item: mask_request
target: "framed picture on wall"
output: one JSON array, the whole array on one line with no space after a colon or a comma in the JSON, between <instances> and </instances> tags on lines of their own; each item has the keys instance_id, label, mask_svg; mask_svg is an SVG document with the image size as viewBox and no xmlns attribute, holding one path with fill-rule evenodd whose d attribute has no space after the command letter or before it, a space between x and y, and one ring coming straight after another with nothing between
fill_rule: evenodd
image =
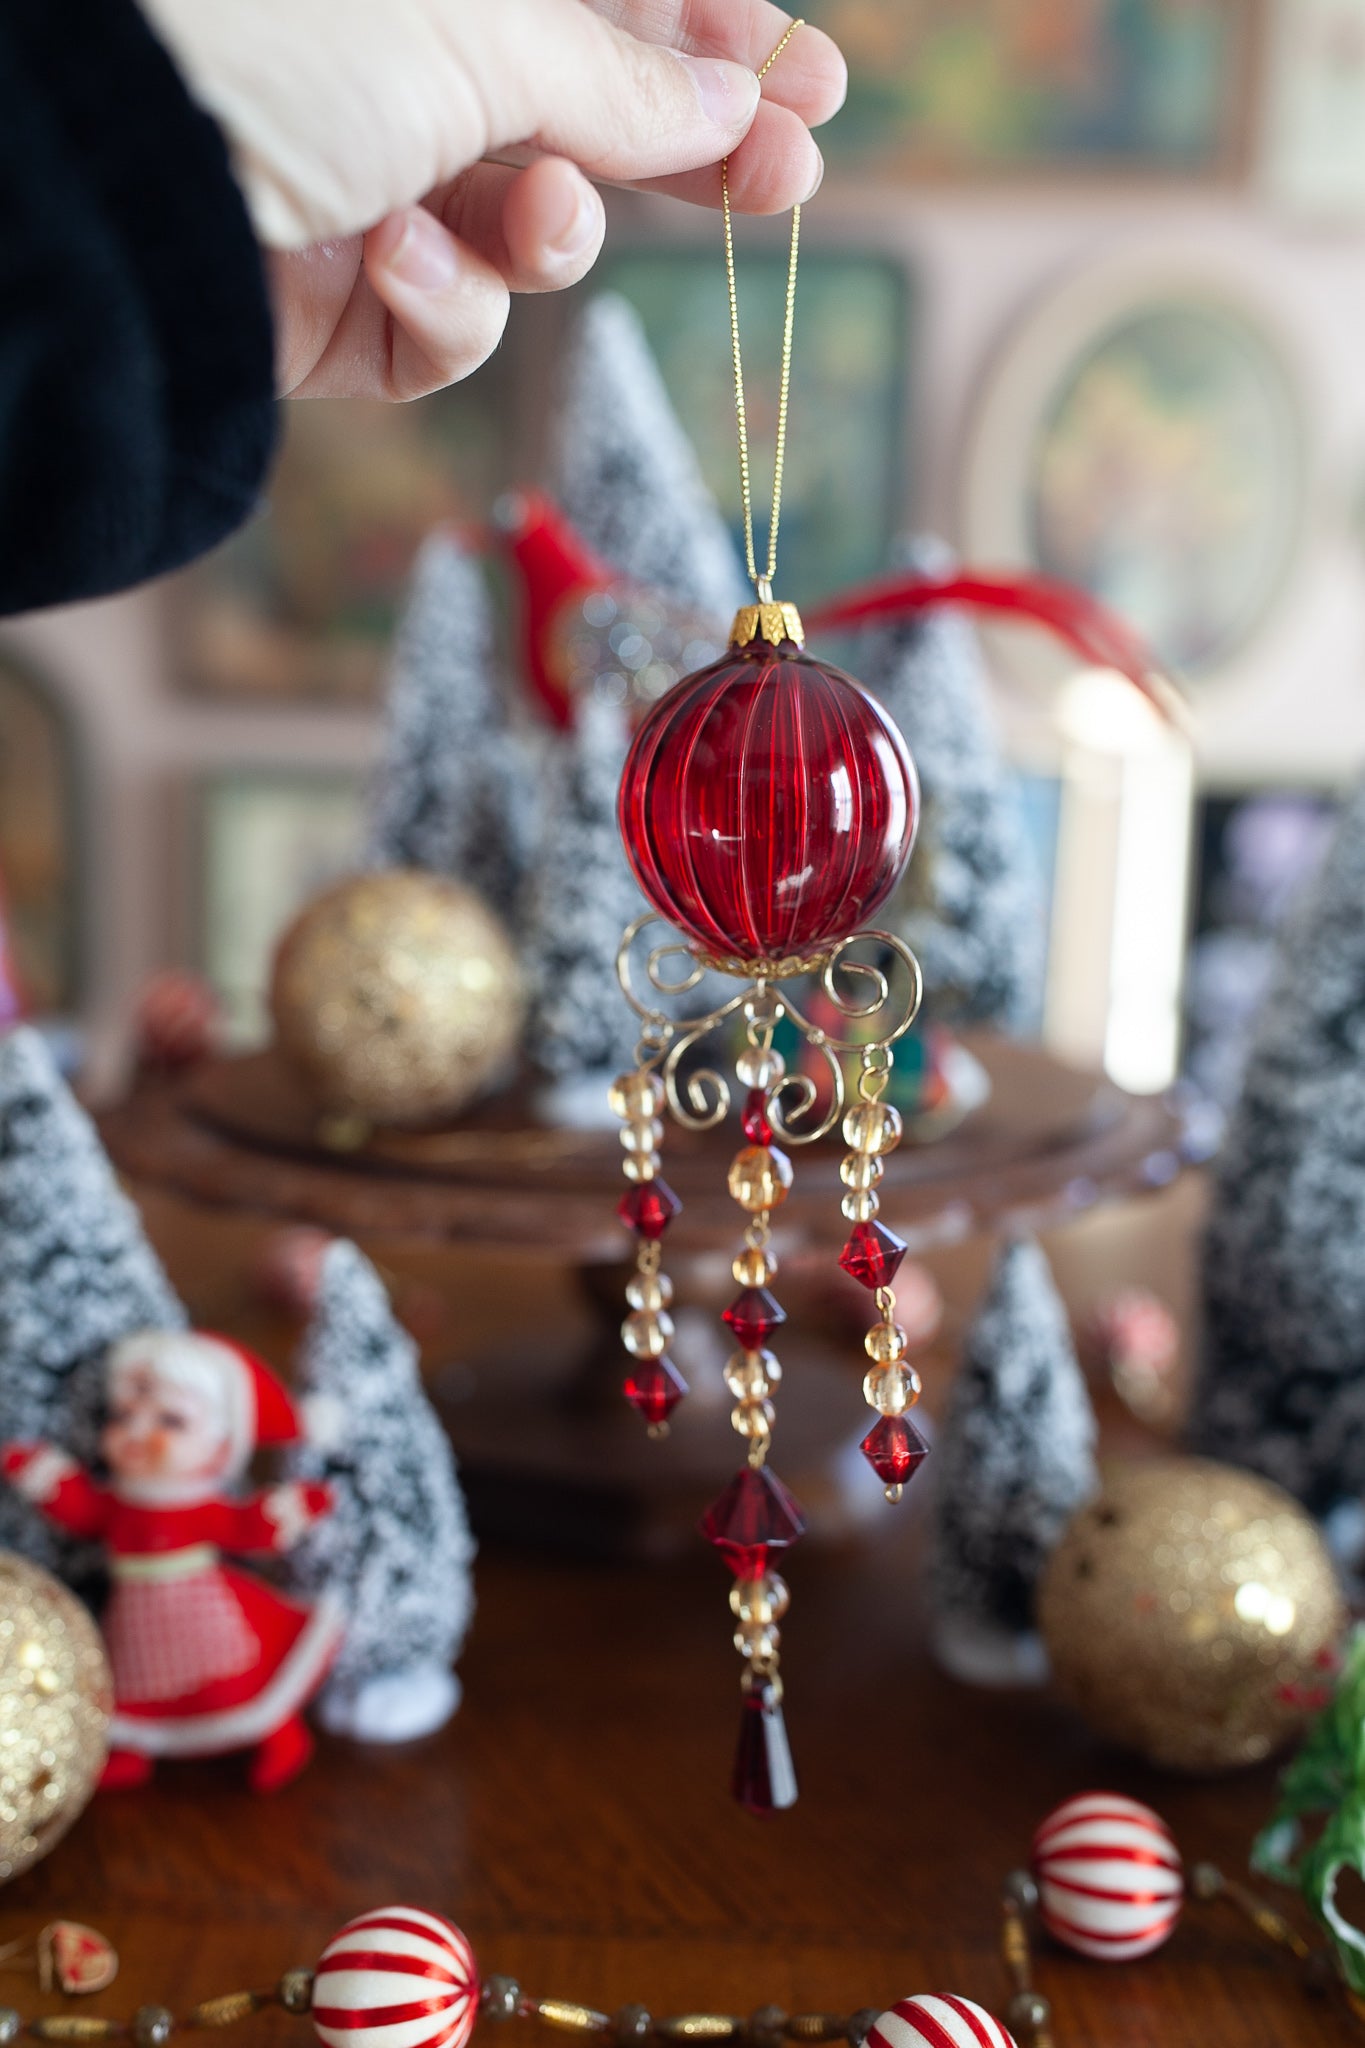
<instances>
[{"instance_id":1,"label":"framed picture on wall","mask_svg":"<svg viewBox=\"0 0 1365 2048\"><path fill-rule=\"evenodd\" d=\"M244 767L215 771L197 787L195 809L199 856L198 951L200 966L219 994L231 1036L239 1045L260 1042L266 1032L266 994L274 949L288 922L320 889L358 867L363 842L365 778L357 772Z\"/></svg>"},{"instance_id":2,"label":"framed picture on wall","mask_svg":"<svg viewBox=\"0 0 1365 2048\"><path fill-rule=\"evenodd\" d=\"M177 673L186 693L250 703L365 703L374 699L410 564L424 536L440 522L480 522L510 473L510 368L501 353L480 369L476 379L409 404L317 399L284 407L284 439L264 510L246 528L177 580Z\"/></svg>"},{"instance_id":3,"label":"framed picture on wall","mask_svg":"<svg viewBox=\"0 0 1365 2048\"><path fill-rule=\"evenodd\" d=\"M802 250L781 532L782 588L807 600L881 571L906 493L905 394L911 381L913 291L904 267L879 255L817 247ZM742 559L741 514L733 406L720 398L729 389L731 353L727 303L716 251L709 242L704 248L656 248L608 256L599 267L600 284L627 297L639 314L680 421L698 455L703 476L730 521ZM787 271L786 249L744 251L741 267L741 311L746 359L771 371L745 381L755 485L757 544L764 549Z\"/></svg>"},{"instance_id":4,"label":"framed picture on wall","mask_svg":"<svg viewBox=\"0 0 1365 2048\"><path fill-rule=\"evenodd\" d=\"M13 969L26 1004L36 1016L71 1013L79 996L80 967L81 877L80 811L74 731L55 693L38 669L16 654L0 648L0 895Z\"/></svg>"},{"instance_id":5,"label":"framed picture on wall","mask_svg":"<svg viewBox=\"0 0 1365 2048\"><path fill-rule=\"evenodd\" d=\"M1114 607L1178 675L1199 680L1225 671L1250 648L1289 583L1303 529L1309 459L1309 426L1289 347L1266 309L1207 262L1164 254L1130 256L1074 278L1045 300L1012 336L978 403L965 468L962 545L971 560L1034 571L1080 586Z\"/></svg>"},{"instance_id":6,"label":"framed picture on wall","mask_svg":"<svg viewBox=\"0 0 1365 2048\"><path fill-rule=\"evenodd\" d=\"M1313 218L1357 220L1365 216L1365 0L1272 0L1258 158L1258 180L1262 191L1285 208Z\"/></svg>"},{"instance_id":7,"label":"framed picture on wall","mask_svg":"<svg viewBox=\"0 0 1365 2048\"><path fill-rule=\"evenodd\" d=\"M897 182L926 176L1087 175L1103 172L1212 177L1233 170L1244 151L1238 120L1252 66L1257 10L1248 0L893 0L810 0L807 17L837 38L849 61L850 81L846 107L820 138L832 166L873 179Z\"/></svg>"}]
</instances>

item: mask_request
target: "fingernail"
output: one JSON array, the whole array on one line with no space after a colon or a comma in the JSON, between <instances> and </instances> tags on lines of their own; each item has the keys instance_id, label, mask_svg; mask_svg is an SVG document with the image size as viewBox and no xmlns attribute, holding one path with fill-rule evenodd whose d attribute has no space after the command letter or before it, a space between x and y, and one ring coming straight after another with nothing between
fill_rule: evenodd
<instances>
[{"instance_id":1,"label":"fingernail","mask_svg":"<svg viewBox=\"0 0 1365 2048\"><path fill-rule=\"evenodd\" d=\"M822 153L815 147L817 166L814 178L801 203L804 204L812 200L820 188L825 174L825 165Z\"/></svg>"},{"instance_id":2,"label":"fingernail","mask_svg":"<svg viewBox=\"0 0 1365 2048\"><path fill-rule=\"evenodd\" d=\"M600 209L594 194L582 184L576 184L572 203L563 226L549 238L547 246L554 254L566 258L577 257L597 241L600 230Z\"/></svg>"},{"instance_id":3,"label":"fingernail","mask_svg":"<svg viewBox=\"0 0 1365 2048\"><path fill-rule=\"evenodd\" d=\"M723 60L697 57L679 53L679 59L690 75L704 116L718 128L731 132L743 128L752 117L759 101L760 87L756 74L744 66Z\"/></svg>"},{"instance_id":4,"label":"fingernail","mask_svg":"<svg viewBox=\"0 0 1365 2048\"><path fill-rule=\"evenodd\" d=\"M446 231L423 208L409 209L395 245L384 259L387 268L402 281L420 290L431 292L445 289L455 281L458 269L456 254Z\"/></svg>"}]
</instances>

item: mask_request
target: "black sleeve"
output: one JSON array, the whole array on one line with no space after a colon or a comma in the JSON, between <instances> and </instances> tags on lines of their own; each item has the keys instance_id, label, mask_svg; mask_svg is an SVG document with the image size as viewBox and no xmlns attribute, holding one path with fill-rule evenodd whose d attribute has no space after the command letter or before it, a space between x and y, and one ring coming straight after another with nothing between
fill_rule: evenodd
<instances>
[{"instance_id":1,"label":"black sleeve","mask_svg":"<svg viewBox=\"0 0 1365 2048\"><path fill-rule=\"evenodd\" d=\"M261 259L218 129L191 101L172 64L131 0L0 0L0 613L121 590L205 552L247 516L263 483L275 437L271 322Z\"/></svg>"}]
</instances>

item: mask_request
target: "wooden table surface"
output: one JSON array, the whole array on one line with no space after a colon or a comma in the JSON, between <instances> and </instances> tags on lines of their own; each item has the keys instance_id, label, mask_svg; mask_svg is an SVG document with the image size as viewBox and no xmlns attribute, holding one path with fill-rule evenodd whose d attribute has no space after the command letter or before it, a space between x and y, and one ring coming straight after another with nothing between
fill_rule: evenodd
<instances>
[{"instance_id":1,"label":"wooden table surface","mask_svg":"<svg viewBox=\"0 0 1365 2048\"><path fill-rule=\"evenodd\" d=\"M467 1928L485 1971L514 1973L527 1990L613 2007L638 2000L655 2011L856 2008L927 1990L956 1991L1002 2012L1008 1992L996 1954L999 1879L1025 1859L1033 1825L1054 1802L1083 1789L1112 1787L1149 1801L1168 1817L1189 1861L1211 1857L1236 1874L1272 1797L1273 1769L1199 1784L1165 1779L1105 1750L1045 1694L983 1695L945 1679L926 1657L922 1613L923 1524L912 1496L862 1550L793 1553L783 1651L790 1728L804 1793L792 1813L758 1822L733 1806L726 1790L738 1711L738 1660L729 1644L726 1571L703 1547L669 1565L602 1567L488 1553L479 1560L477 1621L461 1667L467 1700L446 1731L416 1746L373 1751L324 1740L311 1772L272 1801L248 1795L237 1759L166 1767L150 1791L98 1798L62 1846L0 1897L0 1941L31 1934L57 1914L90 1921L111 1935L124 1957L120 1982L86 2009L127 2012L146 1999L177 2007L305 1965L350 1914L401 1900L441 1910ZM1158 1958L1111 1968L1039 1948L1038 1982L1055 2004L1055 2048L1333 2048L1360 2031L1338 2002L1309 1995L1292 1965L1259 1944L1230 1912L1196 1905ZM1106 1217L1050 1246L1073 1302L1119 1275L1187 1287L1192 1208L1179 1196L1163 1227L1152 1208ZM312 2042L307 2023L266 2012L221 2038L250 2043ZM3 1990L28 2012L56 2007L15 1976ZM533 2030L517 2021L500 2031L510 2048Z\"/></svg>"}]
</instances>

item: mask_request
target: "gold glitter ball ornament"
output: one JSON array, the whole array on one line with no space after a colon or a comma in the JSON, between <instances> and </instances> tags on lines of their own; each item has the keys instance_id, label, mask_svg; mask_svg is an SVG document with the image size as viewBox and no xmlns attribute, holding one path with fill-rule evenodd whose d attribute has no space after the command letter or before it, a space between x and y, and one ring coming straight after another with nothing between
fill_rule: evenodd
<instances>
[{"instance_id":1,"label":"gold glitter ball ornament","mask_svg":"<svg viewBox=\"0 0 1365 2048\"><path fill-rule=\"evenodd\" d=\"M106 1728L112 1705L112 1682L99 1631L85 1607L49 1573L14 1554L0 1551L0 1882L11 1879L48 1853L73 1824L93 1794L106 1758Z\"/></svg>"},{"instance_id":2,"label":"gold glitter ball ornament","mask_svg":"<svg viewBox=\"0 0 1365 2048\"><path fill-rule=\"evenodd\" d=\"M1100 1494L1074 1516L1050 1559L1040 1588L1038 1614L1058 1690L1101 1736L1138 1752L1157 1766L1196 1774L1255 1764L1277 1750L1303 1723L1328 1686L1347 1618L1333 1566L1315 1524L1287 1494L1260 1478L1205 1460L1179 1459L1107 1467Z\"/></svg>"},{"instance_id":3,"label":"gold glitter ball ornament","mask_svg":"<svg viewBox=\"0 0 1365 2048\"><path fill-rule=\"evenodd\" d=\"M277 1045L324 1110L383 1125L432 1123L454 1115L493 1085L518 1048L524 1003L520 971L510 940L493 914L474 893L446 879L415 870L388 870L346 879L314 900L287 930L277 949L270 993Z\"/></svg>"}]
</instances>

